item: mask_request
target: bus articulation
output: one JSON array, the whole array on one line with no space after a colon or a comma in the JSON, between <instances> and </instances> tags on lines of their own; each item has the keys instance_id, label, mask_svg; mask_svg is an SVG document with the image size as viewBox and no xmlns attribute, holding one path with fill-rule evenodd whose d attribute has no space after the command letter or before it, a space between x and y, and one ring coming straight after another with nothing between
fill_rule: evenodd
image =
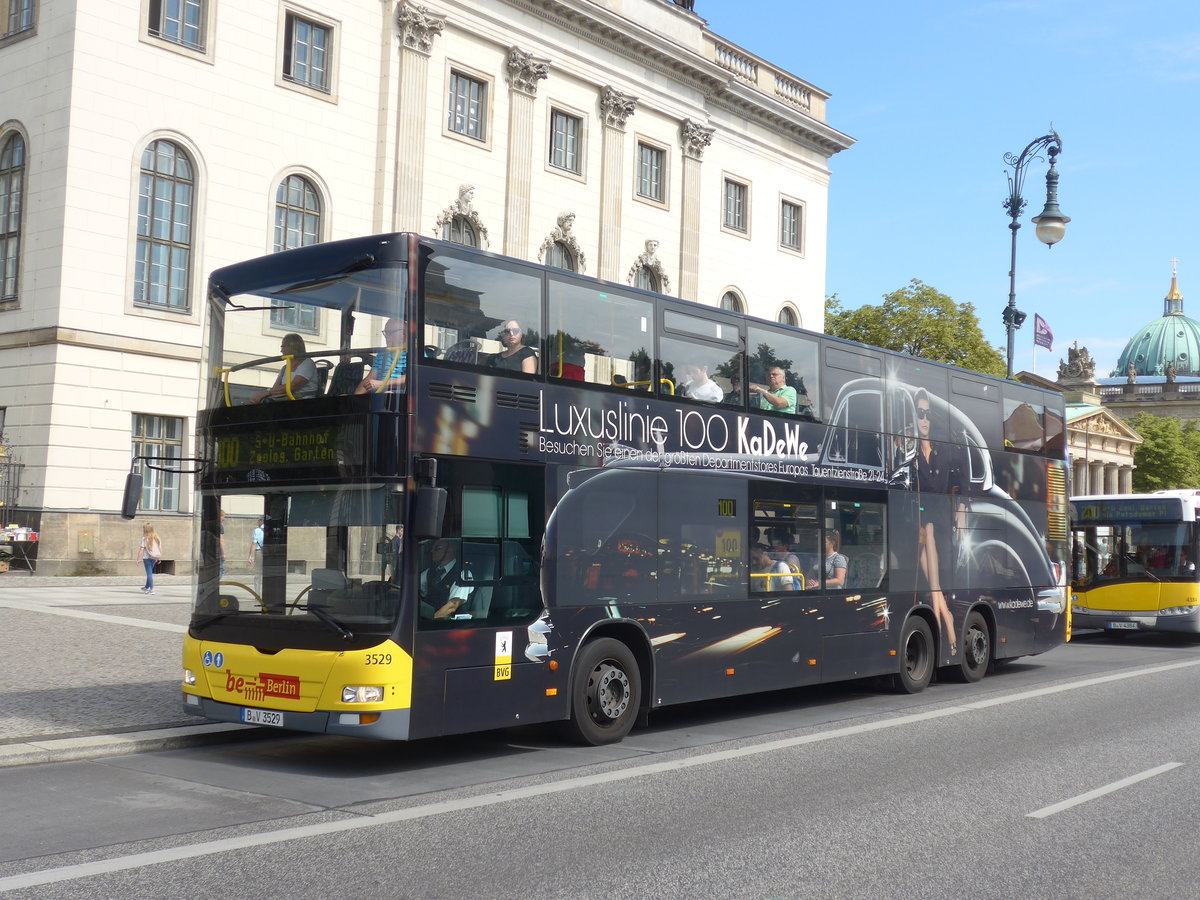
<instances>
[{"instance_id":1,"label":"bus articulation","mask_svg":"<svg viewBox=\"0 0 1200 900\"><path fill-rule=\"evenodd\" d=\"M183 650L183 708L211 719L326 733L405 740L557 720L582 743L616 742L653 709L671 704L855 678L886 675L904 692L926 688L938 669L966 680L981 679L994 661L1044 652L1065 640L1067 523L1063 400L1054 393L584 276L409 234L390 234L315 245L221 268L211 275L198 432L195 603ZM221 572L220 546L244 547L260 518L266 521L255 566ZM261 397L274 381L291 384L303 368L318 382L313 396ZM767 564L788 577L763 577Z\"/></svg>"}]
</instances>

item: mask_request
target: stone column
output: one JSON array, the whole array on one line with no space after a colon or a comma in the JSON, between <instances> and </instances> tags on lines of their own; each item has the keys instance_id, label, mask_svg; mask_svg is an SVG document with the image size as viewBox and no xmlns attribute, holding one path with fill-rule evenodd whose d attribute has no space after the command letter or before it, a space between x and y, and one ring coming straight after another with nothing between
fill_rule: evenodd
<instances>
[{"instance_id":1,"label":"stone column","mask_svg":"<svg viewBox=\"0 0 1200 900\"><path fill-rule=\"evenodd\" d=\"M1121 466L1118 475L1118 492L1122 494L1129 494L1133 493L1133 479L1134 467L1130 466Z\"/></svg>"},{"instance_id":2,"label":"stone column","mask_svg":"<svg viewBox=\"0 0 1200 900\"><path fill-rule=\"evenodd\" d=\"M1072 466L1072 496L1083 496L1088 494L1087 466L1085 462L1081 460L1075 460Z\"/></svg>"},{"instance_id":3,"label":"stone column","mask_svg":"<svg viewBox=\"0 0 1200 900\"><path fill-rule=\"evenodd\" d=\"M611 87L604 87L600 99L600 110L603 129L602 142L599 267L598 276L604 280L619 281L622 200L626 190L623 180L624 139L626 122L636 109L637 98L623 93Z\"/></svg>"},{"instance_id":4,"label":"stone column","mask_svg":"<svg viewBox=\"0 0 1200 900\"><path fill-rule=\"evenodd\" d=\"M1099 462L1094 462L1089 464L1089 475L1088 479L1089 487L1088 494L1104 494L1103 481L1103 463Z\"/></svg>"},{"instance_id":5,"label":"stone column","mask_svg":"<svg viewBox=\"0 0 1200 900\"><path fill-rule=\"evenodd\" d=\"M1104 466L1104 494L1114 494L1118 493L1117 482L1117 475L1118 465L1110 463Z\"/></svg>"},{"instance_id":6,"label":"stone column","mask_svg":"<svg viewBox=\"0 0 1200 900\"><path fill-rule=\"evenodd\" d=\"M548 77L549 61L535 58L516 47L511 47L508 54L507 75L509 82L509 128L507 158L504 248L507 255L524 259L528 255L532 182L534 116L534 104L538 80Z\"/></svg>"},{"instance_id":7,"label":"stone column","mask_svg":"<svg viewBox=\"0 0 1200 900\"><path fill-rule=\"evenodd\" d=\"M424 161L429 57L433 40L443 31L446 18L407 0L403 0L397 6L396 19L400 46L400 75L397 93L397 109L393 230L420 231Z\"/></svg>"},{"instance_id":8,"label":"stone column","mask_svg":"<svg viewBox=\"0 0 1200 900\"><path fill-rule=\"evenodd\" d=\"M682 175L680 256L679 296L683 299L694 301L699 300L699 267L701 219L700 215L701 163L704 150L710 145L715 130L692 120L685 120L681 125Z\"/></svg>"}]
</instances>

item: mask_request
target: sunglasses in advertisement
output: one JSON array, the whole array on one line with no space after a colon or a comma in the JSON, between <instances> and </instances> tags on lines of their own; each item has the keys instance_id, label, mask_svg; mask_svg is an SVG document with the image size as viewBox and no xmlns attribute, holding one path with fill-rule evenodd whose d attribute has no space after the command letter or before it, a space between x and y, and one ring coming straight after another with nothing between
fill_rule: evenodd
<instances>
[{"instance_id":1,"label":"sunglasses in advertisement","mask_svg":"<svg viewBox=\"0 0 1200 900\"><path fill-rule=\"evenodd\" d=\"M917 408L916 413L918 419L922 420L931 419L931 411L926 408Z\"/></svg>"}]
</instances>

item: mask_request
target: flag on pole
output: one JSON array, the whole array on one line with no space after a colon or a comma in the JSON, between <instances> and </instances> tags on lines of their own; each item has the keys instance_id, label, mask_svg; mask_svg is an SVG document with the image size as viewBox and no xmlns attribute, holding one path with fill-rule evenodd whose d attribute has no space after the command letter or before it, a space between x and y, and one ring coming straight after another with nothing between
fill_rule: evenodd
<instances>
[{"instance_id":1,"label":"flag on pole","mask_svg":"<svg viewBox=\"0 0 1200 900\"><path fill-rule=\"evenodd\" d=\"M1053 333L1044 319L1039 315L1035 313L1034 345L1043 347L1049 350L1052 349L1053 337Z\"/></svg>"}]
</instances>

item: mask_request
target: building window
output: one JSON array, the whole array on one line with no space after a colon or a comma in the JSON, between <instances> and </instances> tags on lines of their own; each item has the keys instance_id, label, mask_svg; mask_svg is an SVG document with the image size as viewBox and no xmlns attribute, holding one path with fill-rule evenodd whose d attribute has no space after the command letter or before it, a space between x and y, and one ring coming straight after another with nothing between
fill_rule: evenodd
<instances>
[{"instance_id":1,"label":"building window","mask_svg":"<svg viewBox=\"0 0 1200 900\"><path fill-rule=\"evenodd\" d=\"M7 37L24 32L32 30L35 22L36 0L0 0L0 10L6 10L3 37Z\"/></svg>"},{"instance_id":2,"label":"building window","mask_svg":"<svg viewBox=\"0 0 1200 900\"><path fill-rule=\"evenodd\" d=\"M577 271L577 264L574 256L569 248L562 241L555 241L547 249L545 255L545 266L571 271Z\"/></svg>"},{"instance_id":3,"label":"building window","mask_svg":"<svg viewBox=\"0 0 1200 900\"><path fill-rule=\"evenodd\" d=\"M330 93L330 56L332 48L332 28L288 12L285 24L283 72L284 80L324 93Z\"/></svg>"},{"instance_id":4,"label":"building window","mask_svg":"<svg viewBox=\"0 0 1200 900\"><path fill-rule=\"evenodd\" d=\"M777 321L782 324L793 327L798 327L798 318L794 309L789 306L785 306L780 309L777 317Z\"/></svg>"},{"instance_id":5,"label":"building window","mask_svg":"<svg viewBox=\"0 0 1200 900\"><path fill-rule=\"evenodd\" d=\"M179 311L188 310L194 181L193 166L186 152L179 146L167 140L156 140L148 146L142 156L140 173L134 302Z\"/></svg>"},{"instance_id":6,"label":"building window","mask_svg":"<svg viewBox=\"0 0 1200 900\"><path fill-rule=\"evenodd\" d=\"M12 133L0 143L0 301L15 300L17 296L19 257L20 253L25 157L25 144L20 134Z\"/></svg>"},{"instance_id":7,"label":"building window","mask_svg":"<svg viewBox=\"0 0 1200 900\"><path fill-rule=\"evenodd\" d=\"M447 126L449 131L481 141L486 140L486 111L487 89L486 83L457 71L451 70L449 82L448 115Z\"/></svg>"},{"instance_id":8,"label":"building window","mask_svg":"<svg viewBox=\"0 0 1200 900\"><path fill-rule=\"evenodd\" d=\"M748 185L742 182L732 180L727 178L725 181L723 226L727 229L743 233L748 232Z\"/></svg>"},{"instance_id":9,"label":"building window","mask_svg":"<svg viewBox=\"0 0 1200 900\"><path fill-rule=\"evenodd\" d=\"M206 0L149 0L149 35L202 52L205 48Z\"/></svg>"},{"instance_id":10,"label":"building window","mask_svg":"<svg viewBox=\"0 0 1200 900\"><path fill-rule=\"evenodd\" d=\"M793 250L798 252L802 250L803 224L803 208L800 204L784 200L781 204L780 227L780 245L785 248Z\"/></svg>"},{"instance_id":11,"label":"building window","mask_svg":"<svg viewBox=\"0 0 1200 900\"><path fill-rule=\"evenodd\" d=\"M133 414L132 457L158 457L147 461L137 461L138 468L143 477L141 507L146 510L178 511L180 507L180 474L176 471L161 471L159 467L177 468L182 457L184 420L179 418Z\"/></svg>"},{"instance_id":12,"label":"building window","mask_svg":"<svg viewBox=\"0 0 1200 900\"><path fill-rule=\"evenodd\" d=\"M549 158L550 165L577 174L581 174L581 161L579 151L582 122L581 118L556 110L552 110Z\"/></svg>"},{"instance_id":13,"label":"building window","mask_svg":"<svg viewBox=\"0 0 1200 900\"><path fill-rule=\"evenodd\" d=\"M744 307L741 299L735 291L726 291L721 298L720 308L726 310L737 313L744 313Z\"/></svg>"},{"instance_id":14,"label":"building window","mask_svg":"<svg viewBox=\"0 0 1200 900\"><path fill-rule=\"evenodd\" d=\"M274 253L319 243L321 238L321 200L315 186L301 175L291 175L278 185L275 203ZM287 306L271 309L271 326L280 329L314 334L318 333L318 308L310 306Z\"/></svg>"},{"instance_id":15,"label":"building window","mask_svg":"<svg viewBox=\"0 0 1200 900\"><path fill-rule=\"evenodd\" d=\"M475 229L466 216L456 215L444 224L442 238L447 241L477 248L479 244L478 237Z\"/></svg>"},{"instance_id":16,"label":"building window","mask_svg":"<svg viewBox=\"0 0 1200 900\"><path fill-rule=\"evenodd\" d=\"M638 196L660 203L665 202L665 190L664 175L665 153L662 148L639 142L638 147L637 174L637 191Z\"/></svg>"}]
</instances>

